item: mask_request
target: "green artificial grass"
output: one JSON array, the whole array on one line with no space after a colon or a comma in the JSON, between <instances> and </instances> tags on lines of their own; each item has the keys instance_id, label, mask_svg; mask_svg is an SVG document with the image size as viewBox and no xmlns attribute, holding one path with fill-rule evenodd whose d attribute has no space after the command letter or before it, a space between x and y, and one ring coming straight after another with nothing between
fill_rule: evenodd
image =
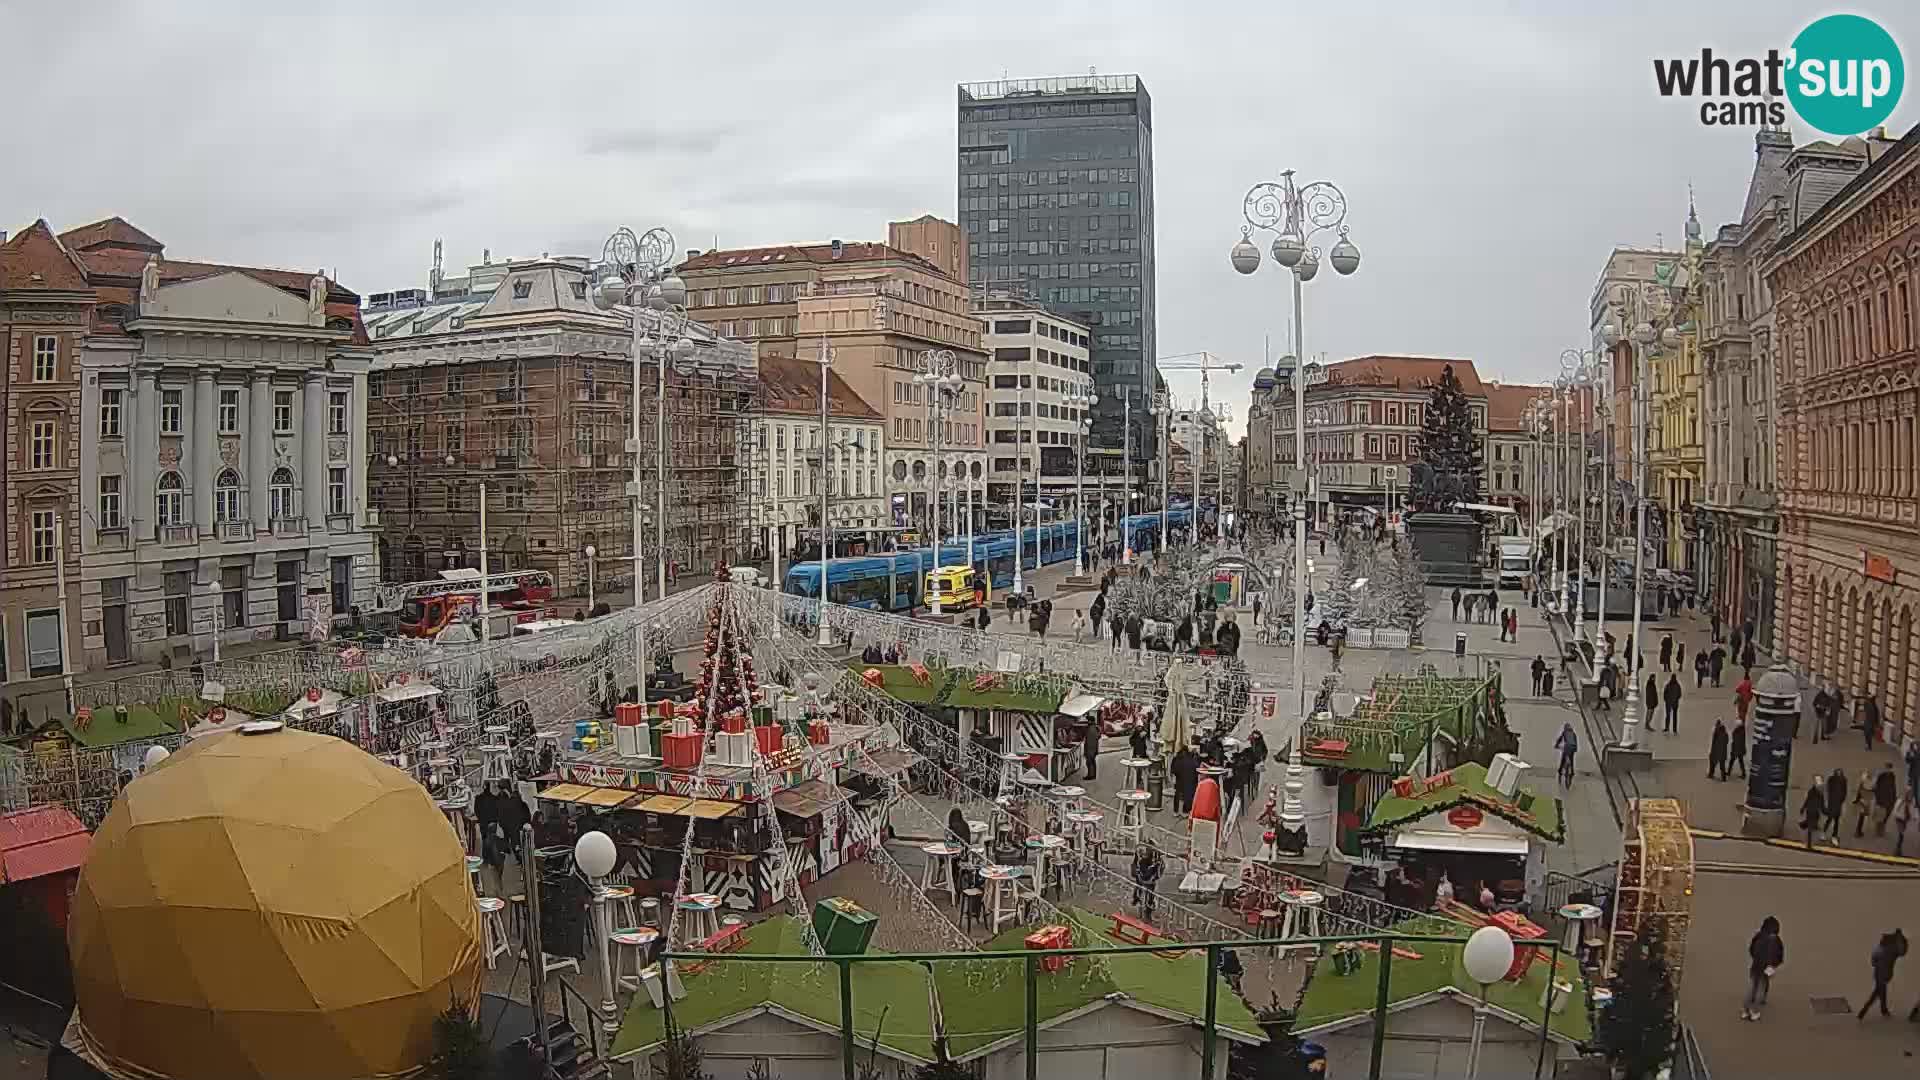
<instances>
[{"instance_id":1,"label":"green artificial grass","mask_svg":"<svg viewBox=\"0 0 1920 1080\"><path fill-rule=\"evenodd\" d=\"M1376 1003L1380 960L1378 952L1363 951L1357 971L1336 976L1330 956L1320 960L1303 996L1295 1029L1304 1031L1373 1011ZM1461 945L1409 941L1399 947L1421 954L1419 961L1395 956L1390 964L1389 1006L1452 986L1468 1001L1477 996L1477 987L1460 964ZM1501 982L1488 989L1488 1003L1528 1019L1536 1028L1542 1013L1540 1001L1546 986L1546 962L1535 961L1518 982ZM1593 1036L1585 1006L1586 986L1574 957L1563 954L1559 967L1562 982L1570 982L1575 987L1562 1012L1552 1018L1551 1029L1557 1034L1583 1043ZM1450 921L1414 919L1395 927L1402 933L1458 934L1462 928ZM1551 943L1541 948L1550 957Z\"/></svg>"},{"instance_id":2,"label":"green artificial grass","mask_svg":"<svg viewBox=\"0 0 1920 1080\"><path fill-rule=\"evenodd\" d=\"M765 1005L772 1005L837 1031L841 1022L838 970L834 964L757 963L720 960L698 973L681 975L688 996L672 1005L676 1025L690 1031ZM1194 951L1171 959L1150 953L1101 956L1104 975L1096 974L1092 957L1075 957L1061 972L1036 975L1037 1016L1041 1024L1118 993L1154 1008L1199 1022L1205 1011L1205 955ZM1024 963L1008 960L936 962L932 976L952 1056L962 1056L1022 1032L1025 1023ZM927 969L916 962L905 961L853 964L851 977L856 1041L864 1051L878 1034L880 1045L925 1062L935 1058ZM616 1057L646 1050L664 1039L665 1015L643 994L635 996L610 1052ZM777 916L749 928L747 944L734 957L802 952L799 926L788 916ZM1218 1025L1260 1042L1266 1038L1247 1005L1222 982L1215 1002ZM1024 939L1034 927L1008 929L983 948L987 951L1025 951ZM1108 918L1075 909L1069 916L1086 928L1105 927Z\"/></svg>"},{"instance_id":3,"label":"green artificial grass","mask_svg":"<svg viewBox=\"0 0 1920 1080\"><path fill-rule=\"evenodd\" d=\"M998 685L976 692L973 684L982 671L968 668L929 668L927 683L920 683L906 665L869 665L855 662L850 665L857 673L875 669L881 673L883 691L897 700L914 705L937 705L957 708L1016 711L1043 714L1056 713L1071 688L1068 682L1043 676L1025 675L998 675Z\"/></svg>"},{"instance_id":4,"label":"green artificial grass","mask_svg":"<svg viewBox=\"0 0 1920 1080\"><path fill-rule=\"evenodd\" d=\"M1465 763L1450 770L1453 782L1445 787L1403 798L1390 792L1375 805L1367 832L1383 832L1459 806L1472 806L1499 817L1543 839L1557 843L1565 840L1561 800L1535 791L1532 805L1525 810L1486 782L1486 768L1476 763Z\"/></svg>"},{"instance_id":5,"label":"green artificial grass","mask_svg":"<svg viewBox=\"0 0 1920 1080\"><path fill-rule=\"evenodd\" d=\"M92 749L109 747L133 741L161 738L179 734L181 729L177 726L178 700L166 700L154 705L134 704L126 706L126 721L121 723L119 710L102 707L93 711L90 724L83 728L74 717L60 717L61 726L77 746Z\"/></svg>"}]
</instances>

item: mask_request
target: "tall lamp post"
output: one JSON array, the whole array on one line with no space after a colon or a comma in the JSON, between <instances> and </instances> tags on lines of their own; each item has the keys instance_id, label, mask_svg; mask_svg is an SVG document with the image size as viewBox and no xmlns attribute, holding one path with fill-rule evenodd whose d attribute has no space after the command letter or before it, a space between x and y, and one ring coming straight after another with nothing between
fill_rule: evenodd
<instances>
[{"instance_id":1,"label":"tall lamp post","mask_svg":"<svg viewBox=\"0 0 1920 1080\"><path fill-rule=\"evenodd\" d=\"M948 399L960 392L963 382L957 371L957 355L950 349L930 349L919 353L922 371L913 380L927 386L929 410L931 414L929 480L930 488L929 517L932 546L932 569L939 569L941 560L939 501L941 464L939 455L941 426ZM942 614L938 591L931 595L930 613L937 616ZM1021 586L1018 555L1016 556L1015 591L1019 591ZM1018 520L1016 515L1016 538Z\"/></svg>"},{"instance_id":2,"label":"tall lamp post","mask_svg":"<svg viewBox=\"0 0 1920 1080\"><path fill-rule=\"evenodd\" d=\"M1480 995L1474 1006L1472 1031L1467 1069L1467 1080L1477 1080L1488 1011L1487 996L1490 986L1505 979L1513 964L1515 952L1513 940L1505 930L1496 926L1483 926L1471 935L1462 950L1462 964L1469 978L1480 986ZM1549 988L1556 973L1550 970L1548 974Z\"/></svg>"},{"instance_id":3,"label":"tall lamp post","mask_svg":"<svg viewBox=\"0 0 1920 1080\"><path fill-rule=\"evenodd\" d=\"M1639 638L1643 613L1643 581L1646 535L1647 432L1646 367L1649 349L1657 339L1676 345L1678 333L1671 325L1659 334L1650 320L1641 319L1629 334L1635 350L1635 371L1633 381L1633 405L1636 411L1632 424L1633 438L1635 539L1632 619L1625 654L1631 661L1639 655ZM1621 746L1628 749L1636 748L1639 721L1639 671L1635 670L1633 677L1628 679L1626 697L1622 717ZM1621 338L1615 324L1609 323L1603 327L1603 336L1610 346Z\"/></svg>"},{"instance_id":4,"label":"tall lamp post","mask_svg":"<svg viewBox=\"0 0 1920 1080\"><path fill-rule=\"evenodd\" d=\"M656 538L659 596L666 596L665 522L666 510L666 366L669 359L682 364L691 362L694 346L687 334L686 283L669 269L676 250L673 234L658 226L639 235L623 225L605 241L602 260L591 270L593 303L603 312L626 306L631 316L631 432L626 450L630 457L635 607L644 601L644 507L640 413L643 357L653 359L656 369L656 466L658 473L656 508ZM634 619L634 656L638 701L644 714L647 688L645 619ZM650 319L642 314L643 307L653 313Z\"/></svg>"},{"instance_id":5,"label":"tall lamp post","mask_svg":"<svg viewBox=\"0 0 1920 1080\"><path fill-rule=\"evenodd\" d=\"M1099 401L1098 395L1089 389L1074 389L1063 398L1078 416L1075 444L1075 509L1077 521L1076 528L1076 576L1085 577L1084 537L1088 526L1088 518L1083 507L1083 480L1086 449L1091 429L1092 409Z\"/></svg>"},{"instance_id":6,"label":"tall lamp post","mask_svg":"<svg viewBox=\"0 0 1920 1080\"><path fill-rule=\"evenodd\" d=\"M1596 430L1601 449L1599 505L1598 570L1598 612L1592 640L1597 651L1604 642L1607 629L1609 584L1612 575L1611 558L1611 499L1614 480L1611 465L1611 438L1606 421L1611 415L1611 409L1602 390L1611 389L1611 349L1596 353L1594 402Z\"/></svg>"},{"instance_id":7,"label":"tall lamp post","mask_svg":"<svg viewBox=\"0 0 1920 1080\"><path fill-rule=\"evenodd\" d=\"M820 402L820 483L819 528L821 573L817 604L816 646L830 648L833 642L826 615L831 539L828 519L830 470L829 466L830 442L828 378L835 354L824 334L821 339L817 362L820 372L819 398Z\"/></svg>"},{"instance_id":8,"label":"tall lamp post","mask_svg":"<svg viewBox=\"0 0 1920 1080\"><path fill-rule=\"evenodd\" d=\"M610 1034L618 1033L620 1022L609 961L609 936L613 929L608 904L608 889L603 879L615 868L618 856L617 847L605 832L591 831L581 835L574 847L574 865L588 880L591 891L591 909L599 953L602 999L600 1007L603 1030Z\"/></svg>"},{"instance_id":9,"label":"tall lamp post","mask_svg":"<svg viewBox=\"0 0 1920 1080\"><path fill-rule=\"evenodd\" d=\"M1569 424L1569 430L1577 433L1577 442L1572 453L1577 467L1577 483L1574 497L1578 506L1578 527L1576 564L1579 581L1573 607L1572 637L1577 640L1585 635L1585 609L1584 600L1588 566L1586 552L1588 494L1587 489L1587 417L1586 392L1592 382L1592 369L1586 353L1580 350L1568 349L1561 354L1561 366L1569 381L1573 411L1577 414L1577 423Z\"/></svg>"},{"instance_id":10,"label":"tall lamp post","mask_svg":"<svg viewBox=\"0 0 1920 1080\"><path fill-rule=\"evenodd\" d=\"M1170 490L1170 438L1172 406L1170 395L1163 391L1155 391L1149 411L1159 422L1160 464L1161 484L1159 543L1158 552L1164 556L1169 544L1168 521Z\"/></svg>"},{"instance_id":11,"label":"tall lamp post","mask_svg":"<svg viewBox=\"0 0 1920 1080\"><path fill-rule=\"evenodd\" d=\"M1295 355L1306 357L1302 286L1317 274L1321 253L1310 242L1317 233L1337 229L1340 238L1328 254L1335 271L1344 277L1357 271L1361 253L1346 236L1346 196L1333 184L1323 181L1297 188L1292 170L1285 170L1278 182L1257 183L1244 199L1244 214L1248 224L1230 256L1234 269L1248 276L1260 267L1262 253L1249 239L1254 228L1276 232L1270 250L1274 263L1291 271ZM1295 428L1295 489L1302 496L1294 500L1295 548L1292 677L1296 688L1299 724L1292 736L1281 821L1289 830L1304 830L1304 815L1299 796L1304 787L1301 747L1309 706L1305 673L1305 598L1307 591L1307 545L1305 447L1305 368L1299 365L1293 377Z\"/></svg>"},{"instance_id":12,"label":"tall lamp post","mask_svg":"<svg viewBox=\"0 0 1920 1080\"><path fill-rule=\"evenodd\" d=\"M588 610L590 616L596 605L596 572L595 562L597 554L597 548L589 543L584 550L584 554L587 560L589 597Z\"/></svg>"}]
</instances>

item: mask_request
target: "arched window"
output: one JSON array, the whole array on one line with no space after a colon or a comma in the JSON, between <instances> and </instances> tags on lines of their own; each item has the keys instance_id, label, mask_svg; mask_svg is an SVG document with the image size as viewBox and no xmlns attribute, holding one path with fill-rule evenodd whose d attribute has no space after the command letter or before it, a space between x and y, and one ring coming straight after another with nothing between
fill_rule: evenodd
<instances>
[{"instance_id":1,"label":"arched window","mask_svg":"<svg viewBox=\"0 0 1920 1080\"><path fill-rule=\"evenodd\" d=\"M270 493L270 517L275 520L288 520L297 516L294 498L294 474L290 468L281 467L276 469L272 475L269 489Z\"/></svg>"},{"instance_id":2,"label":"arched window","mask_svg":"<svg viewBox=\"0 0 1920 1080\"><path fill-rule=\"evenodd\" d=\"M214 509L216 522L239 521L242 515L241 503L240 481L236 470L229 468L221 471L216 477Z\"/></svg>"},{"instance_id":3,"label":"arched window","mask_svg":"<svg viewBox=\"0 0 1920 1080\"><path fill-rule=\"evenodd\" d=\"M184 489L181 475L176 471L169 471L159 478L156 488L156 524L161 527L182 525L184 516Z\"/></svg>"}]
</instances>

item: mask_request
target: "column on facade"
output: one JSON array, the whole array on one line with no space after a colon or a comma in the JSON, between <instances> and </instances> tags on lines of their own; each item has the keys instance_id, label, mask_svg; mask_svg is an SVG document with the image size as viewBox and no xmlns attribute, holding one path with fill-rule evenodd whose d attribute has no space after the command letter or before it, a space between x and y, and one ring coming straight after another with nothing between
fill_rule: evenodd
<instances>
[{"instance_id":1,"label":"column on facade","mask_svg":"<svg viewBox=\"0 0 1920 1080\"><path fill-rule=\"evenodd\" d=\"M212 531L214 518L214 468L218 455L218 435L215 415L216 391L212 372L203 371L196 376L193 397L194 419L189 451L193 480L194 502L194 521L201 535L205 536Z\"/></svg>"},{"instance_id":2,"label":"column on facade","mask_svg":"<svg viewBox=\"0 0 1920 1080\"><path fill-rule=\"evenodd\" d=\"M1867 680L1867 687L1871 695L1878 699L1884 711L1888 701L1893 659L1893 612L1890 601L1882 595L1874 606L1874 635L1872 639L1871 671Z\"/></svg>"},{"instance_id":3,"label":"column on facade","mask_svg":"<svg viewBox=\"0 0 1920 1080\"><path fill-rule=\"evenodd\" d=\"M270 372L264 368L253 371L249 392L250 414L246 435L251 518L256 532L267 532L271 529L270 483L273 458L273 405Z\"/></svg>"},{"instance_id":4,"label":"column on facade","mask_svg":"<svg viewBox=\"0 0 1920 1080\"><path fill-rule=\"evenodd\" d=\"M304 379L303 415L300 433L301 457L303 476L303 509L310 529L325 530L327 511L327 461L325 447L325 380L322 372L308 372Z\"/></svg>"},{"instance_id":5,"label":"column on facade","mask_svg":"<svg viewBox=\"0 0 1920 1080\"><path fill-rule=\"evenodd\" d=\"M151 526L156 526L156 493L159 457L159 390L157 384L157 373L149 369L137 369L134 398L135 412L131 435L128 440L131 473L130 488L125 500L124 512L135 539L155 539Z\"/></svg>"}]
</instances>

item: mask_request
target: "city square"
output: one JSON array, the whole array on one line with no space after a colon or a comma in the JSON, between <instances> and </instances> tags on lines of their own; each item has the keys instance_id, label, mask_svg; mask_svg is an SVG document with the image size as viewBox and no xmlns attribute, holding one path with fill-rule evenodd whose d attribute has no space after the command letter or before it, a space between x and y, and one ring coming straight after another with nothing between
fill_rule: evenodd
<instances>
[{"instance_id":1,"label":"city square","mask_svg":"<svg viewBox=\"0 0 1920 1080\"><path fill-rule=\"evenodd\" d=\"M90 32L71 12L0 13L30 52L20 140L52 149L0 178L0 526L0 1079L875 1080L1441 1078L1911 1075L1920 1019L1903 920L1920 898L1920 362L1920 128L1909 113L1898 22L1777 5L1679 13L1254 11L614 12L594 16L250 11L220 42L138 9L111 28L152 48L96 85L182 105L95 146L113 111L66 79ZM1311 28L1353 48L1221 65L1198 38L1292 41ZM654 49L647 84L609 43L664 33L761 52ZM1596 145L1637 148L1632 170L1566 168ZM488 112L444 90L491 68ZM911 60L854 88L854 54Z\"/></svg>"}]
</instances>

